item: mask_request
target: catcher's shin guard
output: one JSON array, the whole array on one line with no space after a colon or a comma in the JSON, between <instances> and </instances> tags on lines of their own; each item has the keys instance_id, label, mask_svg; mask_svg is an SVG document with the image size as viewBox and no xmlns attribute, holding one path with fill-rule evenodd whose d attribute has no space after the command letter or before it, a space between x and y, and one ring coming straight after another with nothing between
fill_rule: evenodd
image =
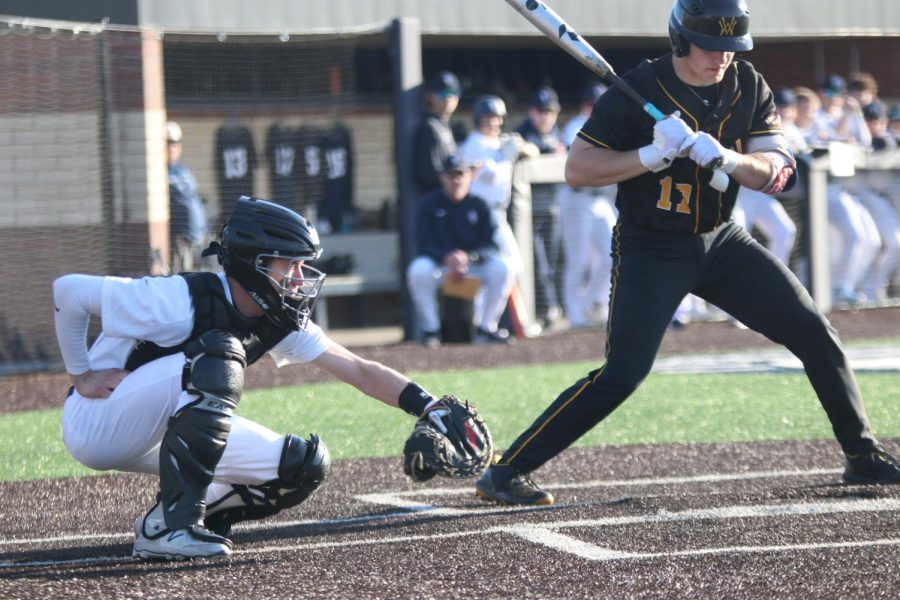
<instances>
[{"instance_id":1,"label":"catcher's shin guard","mask_svg":"<svg viewBox=\"0 0 900 600\"><path fill-rule=\"evenodd\" d=\"M218 330L211 330L185 347L186 363L183 376L183 388L197 397L196 401L180 409L170 420L160 448L160 495L166 526L173 531L202 523L205 511L204 493L212 481L215 468L222 456L231 426L231 417L239 401L243 385L243 374L246 363L243 346L235 337Z\"/></svg>"},{"instance_id":2,"label":"catcher's shin guard","mask_svg":"<svg viewBox=\"0 0 900 600\"><path fill-rule=\"evenodd\" d=\"M205 522L207 528L220 535L228 535L233 524L241 521L261 519L275 514L286 508L298 505L310 496L321 484L330 470L330 456L327 448L317 435L311 434L310 441L305 441L294 435L286 435L278 470L278 478L257 486L233 485L231 491L208 507Z\"/></svg>"}]
</instances>

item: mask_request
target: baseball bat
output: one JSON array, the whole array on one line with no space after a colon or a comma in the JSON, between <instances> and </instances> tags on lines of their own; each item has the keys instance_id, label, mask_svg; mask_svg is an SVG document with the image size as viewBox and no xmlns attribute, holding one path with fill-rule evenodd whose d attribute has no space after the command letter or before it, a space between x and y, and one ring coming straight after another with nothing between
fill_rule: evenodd
<instances>
[{"instance_id":1,"label":"baseball bat","mask_svg":"<svg viewBox=\"0 0 900 600\"><path fill-rule=\"evenodd\" d=\"M639 104L645 112L658 122L666 116L651 103L645 99L632 87L614 72L609 63L564 20L551 8L544 3L537 0L507 0L505 1L545 35L591 71L611 85L615 85L632 100ZM726 173L720 169L714 169L710 184L715 189L723 193L727 188L729 181Z\"/></svg>"}]
</instances>

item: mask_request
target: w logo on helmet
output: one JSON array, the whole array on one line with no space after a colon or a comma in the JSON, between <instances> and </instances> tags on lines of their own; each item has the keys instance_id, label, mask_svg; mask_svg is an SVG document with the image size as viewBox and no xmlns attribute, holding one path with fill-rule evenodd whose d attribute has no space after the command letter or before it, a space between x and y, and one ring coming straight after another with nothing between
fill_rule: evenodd
<instances>
[{"instance_id":1,"label":"w logo on helmet","mask_svg":"<svg viewBox=\"0 0 900 600\"><path fill-rule=\"evenodd\" d=\"M721 17L719 20L719 35L724 37L725 36L732 36L735 34L735 30L737 23L737 17Z\"/></svg>"}]
</instances>

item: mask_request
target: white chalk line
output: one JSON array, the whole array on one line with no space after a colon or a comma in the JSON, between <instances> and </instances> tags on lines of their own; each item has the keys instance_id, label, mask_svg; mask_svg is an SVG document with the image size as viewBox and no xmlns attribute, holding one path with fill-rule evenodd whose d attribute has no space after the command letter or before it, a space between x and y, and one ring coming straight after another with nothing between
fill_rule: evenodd
<instances>
[{"instance_id":1,"label":"white chalk line","mask_svg":"<svg viewBox=\"0 0 900 600\"><path fill-rule=\"evenodd\" d=\"M783 348L769 350L745 351L725 353L677 355L657 358L653 366L653 373L684 373L700 374L707 373L754 373L777 372L803 372L803 366L799 359ZM900 372L900 346L891 344L880 346L847 347L846 351L850 362L856 372Z\"/></svg>"},{"instance_id":2,"label":"white chalk line","mask_svg":"<svg viewBox=\"0 0 900 600\"><path fill-rule=\"evenodd\" d=\"M900 538L845 542L799 544L780 546L736 546L650 553L639 553L601 547L566 535L558 530L633 525L650 525L669 522L697 520L715 520L758 517L790 517L842 513L900 511L900 500L890 499L867 500L863 499L820 502L719 507L672 512L662 511L656 514L551 522L538 525L521 524L446 533L397 536L250 548L236 551L235 555L251 555L324 548L379 545L496 534L510 534L533 543L590 560L601 561L745 552L767 552L892 545L900 545ZM460 516L535 510L556 510L576 505L556 505L547 507L496 507L473 509L457 509L409 501L402 497L417 495L427 496L464 494L472 491L460 488L434 488L427 490L363 495L355 497L363 502L402 507L402 511L351 518L246 524L241 530L279 527L312 526L339 526L370 521L396 519L424 513L441 516ZM803 471L781 471L699 475L686 477L650 478L627 480L604 480L547 486L551 489L682 484L767 478L809 476L838 473L837 469L816 469ZM134 562L130 556L102 556L63 560L29 561L0 561L0 569L72 566ZM94 534L38 538L2 540L0 545L16 545L95 540L115 541L132 539L132 534Z\"/></svg>"},{"instance_id":3,"label":"white chalk line","mask_svg":"<svg viewBox=\"0 0 900 600\"><path fill-rule=\"evenodd\" d=\"M433 488L357 495L355 499L367 503L392 507L400 510L395 512L333 519L299 520L272 522L258 521L241 524L235 527L236 531L304 526L342 526L381 520L387 520L407 517L414 513L427 512L432 515L458 516L472 514L487 514L498 512L523 511L523 507L503 507L488 505L475 509L454 509L426 503L405 500L406 497L456 496L473 494L472 488ZM669 485L678 485L694 483L713 483L731 481L791 477L806 477L841 473L840 469L812 469L808 470L756 471L727 474L705 474L693 476L657 478L642 478L618 480L592 480L579 482L551 484L544 487L551 490L568 489L588 489L610 487ZM0 540L0 546L43 544L88 541L105 541L116 542L133 538L133 533L121 533L77 534L35 538L13 538ZM569 505L555 505L563 509ZM547 507L534 507L542 510Z\"/></svg>"}]
</instances>

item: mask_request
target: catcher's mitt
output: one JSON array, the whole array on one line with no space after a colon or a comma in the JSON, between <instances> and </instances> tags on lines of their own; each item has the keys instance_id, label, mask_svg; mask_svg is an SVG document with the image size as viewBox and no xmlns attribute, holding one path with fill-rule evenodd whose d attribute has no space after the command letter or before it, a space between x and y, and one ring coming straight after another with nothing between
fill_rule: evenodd
<instances>
[{"instance_id":1,"label":"catcher's mitt","mask_svg":"<svg viewBox=\"0 0 900 600\"><path fill-rule=\"evenodd\" d=\"M482 417L468 401L462 403L455 396L445 395L420 416L411 435L404 445L404 472L417 481L425 481L437 475L452 478L465 478L477 476L484 472L492 460L493 448L491 435Z\"/></svg>"}]
</instances>

